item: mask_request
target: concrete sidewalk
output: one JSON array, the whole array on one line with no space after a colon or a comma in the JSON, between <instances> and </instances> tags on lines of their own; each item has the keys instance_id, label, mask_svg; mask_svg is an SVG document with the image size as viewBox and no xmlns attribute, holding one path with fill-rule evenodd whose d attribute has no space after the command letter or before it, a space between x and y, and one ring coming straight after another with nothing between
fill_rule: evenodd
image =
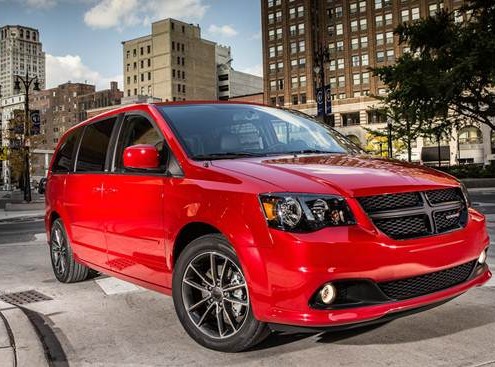
<instances>
[{"instance_id":1,"label":"concrete sidewalk","mask_svg":"<svg viewBox=\"0 0 495 367\"><path fill-rule=\"evenodd\" d=\"M23 311L16 306L0 300L0 365L5 367L10 366L41 366L39 367L49 366L45 353L44 348L32 323Z\"/></svg>"}]
</instances>

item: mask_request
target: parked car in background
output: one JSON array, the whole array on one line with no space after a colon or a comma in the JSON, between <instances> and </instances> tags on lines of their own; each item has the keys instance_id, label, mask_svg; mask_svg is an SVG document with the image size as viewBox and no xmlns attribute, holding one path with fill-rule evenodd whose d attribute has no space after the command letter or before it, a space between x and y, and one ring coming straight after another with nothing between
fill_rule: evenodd
<instances>
[{"instance_id":1,"label":"parked car in background","mask_svg":"<svg viewBox=\"0 0 495 367\"><path fill-rule=\"evenodd\" d=\"M54 275L63 283L82 281L94 275L93 269L172 296L179 320L191 337L204 346L221 351L241 351L259 343L275 328L304 328L312 330L340 329L381 322L438 305L488 281L491 274L485 262L489 242L484 216L472 208L465 188L453 177L428 168L384 159L373 159L337 132L299 113L252 104L187 102L127 106L102 114L69 130L60 141L51 164L46 187L46 226Z\"/></svg>"}]
</instances>

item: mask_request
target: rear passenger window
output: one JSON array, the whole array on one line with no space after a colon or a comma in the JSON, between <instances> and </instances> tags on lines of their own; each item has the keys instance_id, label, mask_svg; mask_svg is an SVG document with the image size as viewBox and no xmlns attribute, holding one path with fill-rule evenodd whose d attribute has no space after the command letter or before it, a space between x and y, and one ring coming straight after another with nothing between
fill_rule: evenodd
<instances>
[{"instance_id":1,"label":"rear passenger window","mask_svg":"<svg viewBox=\"0 0 495 367\"><path fill-rule=\"evenodd\" d=\"M57 154L52 167L52 172L57 173L67 173L72 171L72 159L74 148L80 134L80 128L70 133L70 134L62 144Z\"/></svg>"},{"instance_id":2,"label":"rear passenger window","mask_svg":"<svg viewBox=\"0 0 495 367\"><path fill-rule=\"evenodd\" d=\"M89 125L84 129L84 133L78 155L76 167L76 172L103 172L105 166L106 156L113 128L116 121L116 117L111 119L105 120Z\"/></svg>"}]
</instances>

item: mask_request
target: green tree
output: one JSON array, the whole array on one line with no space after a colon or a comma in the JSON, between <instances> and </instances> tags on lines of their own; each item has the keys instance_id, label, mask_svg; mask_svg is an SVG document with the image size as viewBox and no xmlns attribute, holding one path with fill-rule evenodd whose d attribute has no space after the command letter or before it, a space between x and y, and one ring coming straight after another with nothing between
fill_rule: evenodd
<instances>
[{"instance_id":1,"label":"green tree","mask_svg":"<svg viewBox=\"0 0 495 367\"><path fill-rule=\"evenodd\" d=\"M409 110L414 112L412 122L416 122L415 117L421 119L420 124L425 131L432 130L432 124L449 129L461 119L470 119L487 125L495 130L495 91L492 86L495 76L495 3L491 0L475 0L467 2L462 8L455 11L441 11L434 16L399 25L394 32L399 35L399 43L410 47L410 51L401 56L394 65L371 69L387 86L390 92L383 103L399 106L401 110ZM439 119L443 119L442 123L438 124Z\"/></svg>"}]
</instances>

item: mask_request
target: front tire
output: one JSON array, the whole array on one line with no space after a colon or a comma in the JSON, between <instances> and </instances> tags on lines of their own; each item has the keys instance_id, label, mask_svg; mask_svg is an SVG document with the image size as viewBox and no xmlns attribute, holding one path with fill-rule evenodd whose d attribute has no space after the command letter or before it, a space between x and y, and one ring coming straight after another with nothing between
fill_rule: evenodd
<instances>
[{"instance_id":1,"label":"front tire","mask_svg":"<svg viewBox=\"0 0 495 367\"><path fill-rule=\"evenodd\" d=\"M173 276L173 300L177 315L186 332L196 341L207 348L227 352L239 352L258 344L270 334L270 330L267 325L255 319L252 313L248 287L241 267L233 248L223 236L216 234L201 237L191 242L182 253L177 261Z\"/></svg>"},{"instance_id":2,"label":"front tire","mask_svg":"<svg viewBox=\"0 0 495 367\"><path fill-rule=\"evenodd\" d=\"M79 282L88 279L91 273L93 274L91 269L81 264L77 263L74 259L72 250L69 239L62 220L59 218L53 222L50 239L50 251L52 267L54 274L58 281L65 283L70 283Z\"/></svg>"}]
</instances>

